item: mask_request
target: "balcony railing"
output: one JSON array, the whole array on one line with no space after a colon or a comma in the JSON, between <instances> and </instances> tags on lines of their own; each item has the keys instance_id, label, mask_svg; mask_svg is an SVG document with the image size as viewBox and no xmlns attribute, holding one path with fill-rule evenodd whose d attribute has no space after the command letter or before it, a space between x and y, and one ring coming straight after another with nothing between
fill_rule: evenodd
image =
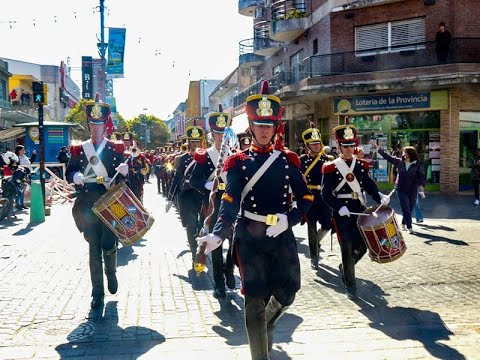
<instances>
[{"instance_id":1,"label":"balcony railing","mask_svg":"<svg viewBox=\"0 0 480 360\"><path fill-rule=\"evenodd\" d=\"M282 0L280 1L276 1L272 6L272 20L294 19L298 18L302 18L308 16L309 8L309 0Z\"/></svg>"},{"instance_id":2,"label":"balcony railing","mask_svg":"<svg viewBox=\"0 0 480 360\"><path fill-rule=\"evenodd\" d=\"M11 102L3 99L0 99L0 107L1 109L5 109L10 110L12 108L12 104L10 103Z\"/></svg>"},{"instance_id":3,"label":"balcony railing","mask_svg":"<svg viewBox=\"0 0 480 360\"><path fill-rule=\"evenodd\" d=\"M245 65L256 66L260 65L264 61L264 57L259 55L254 54L254 39L253 38L249 39L246 39L239 42L239 55L240 53L239 62L240 65L245 64Z\"/></svg>"},{"instance_id":4,"label":"balcony railing","mask_svg":"<svg viewBox=\"0 0 480 360\"><path fill-rule=\"evenodd\" d=\"M305 79L309 78L371 72L394 70L409 68L435 66L447 64L470 63L480 64L480 38L457 38L451 40L450 49L446 61L438 61L435 50L435 42L428 42L388 49L389 53L385 53L386 49L369 49L367 57L356 51L322 55L316 55L306 58L299 64L287 70L282 71L270 79L271 88L279 89L287 85L295 84ZM245 102L245 98L259 89L259 81L234 98L234 105L238 106Z\"/></svg>"},{"instance_id":5,"label":"balcony railing","mask_svg":"<svg viewBox=\"0 0 480 360\"><path fill-rule=\"evenodd\" d=\"M270 56L274 54L278 51L283 47L283 43L270 39L270 23L266 21L262 21L254 24L254 53L258 55L265 56Z\"/></svg>"}]
</instances>

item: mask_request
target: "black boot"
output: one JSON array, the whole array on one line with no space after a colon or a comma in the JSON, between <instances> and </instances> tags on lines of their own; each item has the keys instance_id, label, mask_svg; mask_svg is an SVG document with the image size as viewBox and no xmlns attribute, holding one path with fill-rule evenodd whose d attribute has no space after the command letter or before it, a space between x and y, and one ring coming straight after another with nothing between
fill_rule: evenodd
<instances>
[{"instance_id":1,"label":"black boot","mask_svg":"<svg viewBox=\"0 0 480 360\"><path fill-rule=\"evenodd\" d=\"M314 270L318 270L319 268L319 257L317 256L312 256L310 260L311 262L311 268Z\"/></svg>"},{"instance_id":2,"label":"black boot","mask_svg":"<svg viewBox=\"0 0 480 360\"><path fill-rule=\"evenodd\" d=\"M105 266L105 272L107 279L108 285L108 289L111 294L116 294L118 287L118 283L116 275L117 259L117 253L116 248L114 250L104 251L103 255Z\"/></svg>"},{"instance_id":3,"label":"black boot","mask_svg":"<svg viewBox=\"0 0 480 360\"><path fill-rule=\"evenodd\" d=\"M229 289L234 290L236 287L236 281L234 275L232 270L232 272L228 271L225 271L226 284Z\"/></svg>"},{"instance_id":4,"label":"black boot","mask_svg":"<svg viewBox=\"0 0 480 360\"><path fill-rule=\"evenodd\" d=\"M98 309L104 306L104 296L103 291L101 291L98 289L93 289L92 293L91 308L94 309Z\"/></svg>"},{"instance_id":5,"label":"black boot","mask_svg":"<svg viewBox=\"0 0 480 360\"><path fill-rule=\"evenodd\" d=\"M319 244L317 236L316 222L307 222L308 236L309 245L309 249L311 264L312 269L317 270L318 270L319 254Z\"/></svg>"},{"instance_id":6,"label":"black boot","mask_svg":"<svg viewBox=\"0 0 480 360\"><path fill-rule=\"evenodd\" d=\"M283 316L285 312L290 306L284 306L272 295L265 309L265 316L267 324L268 348L269 353L272 349L273 345L273 334L276 322Z\"/></svg>"},{"instance_id":7,"label":"black boot","mask_svg":"<svg viewBox=\"0 0 480 360\"><path fill-rule=\"evenodd\" d=\"M264 299L245 296L245 315L246 327L252 360L268 360L268 344L266 323L265 316L265 303Z\"/></svg>"}]
</instances>

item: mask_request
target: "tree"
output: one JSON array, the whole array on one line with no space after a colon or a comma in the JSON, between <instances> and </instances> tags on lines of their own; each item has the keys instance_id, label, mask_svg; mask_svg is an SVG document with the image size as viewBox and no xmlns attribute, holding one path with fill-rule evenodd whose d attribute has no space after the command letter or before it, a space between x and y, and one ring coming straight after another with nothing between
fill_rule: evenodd
<instances>
[{"instance_id":1,"label":"tree","mask_svg":"<svg viewBox=\"0 0 480 360\"><path fill-rule=\"evenodd\" d=\"M65 118L65 121L78 124L81 127L73 127L73 138L76 140L87 140L90 136L88 129L87 122L87 118L84 109L87 99L81 99Z\"/></svg>"},{"instance_id":2,"label":"tree","mask_svg":"<svg viewBox=\"0 0 480 360\"><path fill-rule=\"evenodd\" d=\"M158 147L165 146L169 142L170 136L170 132L164 121L152 115L139 114L140 115L130 120L126 121L127 128L134 133L136 141L144 148L152 149ZM149 130L150 132L150 140L146 145L146 135Z\"/></svg>"}]
</instances>

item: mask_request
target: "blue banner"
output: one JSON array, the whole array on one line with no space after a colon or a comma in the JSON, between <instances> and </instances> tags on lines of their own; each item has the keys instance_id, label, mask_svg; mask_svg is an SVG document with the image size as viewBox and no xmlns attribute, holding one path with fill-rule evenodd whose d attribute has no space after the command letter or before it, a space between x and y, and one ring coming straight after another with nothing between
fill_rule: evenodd
<instances>
[{"instance_id":1,"label":"blue banner","mask_svg":"<svg viewBox=\"0 0 480 360\"><path fill-rule=\"evenodd\" d=\"M114 78L124 78L124 53L125 49L126 29L124 28L109 28L108 54L107 65L107 78L111 79Z\"/></svg>"}]
</instances>

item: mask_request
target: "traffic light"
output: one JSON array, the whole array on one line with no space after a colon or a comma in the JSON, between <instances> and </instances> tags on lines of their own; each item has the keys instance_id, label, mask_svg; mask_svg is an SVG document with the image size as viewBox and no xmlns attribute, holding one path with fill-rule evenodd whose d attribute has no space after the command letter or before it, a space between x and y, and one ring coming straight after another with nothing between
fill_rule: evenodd
<instances>
[{"instance_id":1,"label":"traffic light","mask_svg":"<svg viewBox=\"0 0 480 360\"><path fill-rule=\"evenodd\" d=\"M32 86L33 98L35 104L39 104L46 105L47 103L47 85L42 82L32 82Z\"/></svg>"}]
</instances>

